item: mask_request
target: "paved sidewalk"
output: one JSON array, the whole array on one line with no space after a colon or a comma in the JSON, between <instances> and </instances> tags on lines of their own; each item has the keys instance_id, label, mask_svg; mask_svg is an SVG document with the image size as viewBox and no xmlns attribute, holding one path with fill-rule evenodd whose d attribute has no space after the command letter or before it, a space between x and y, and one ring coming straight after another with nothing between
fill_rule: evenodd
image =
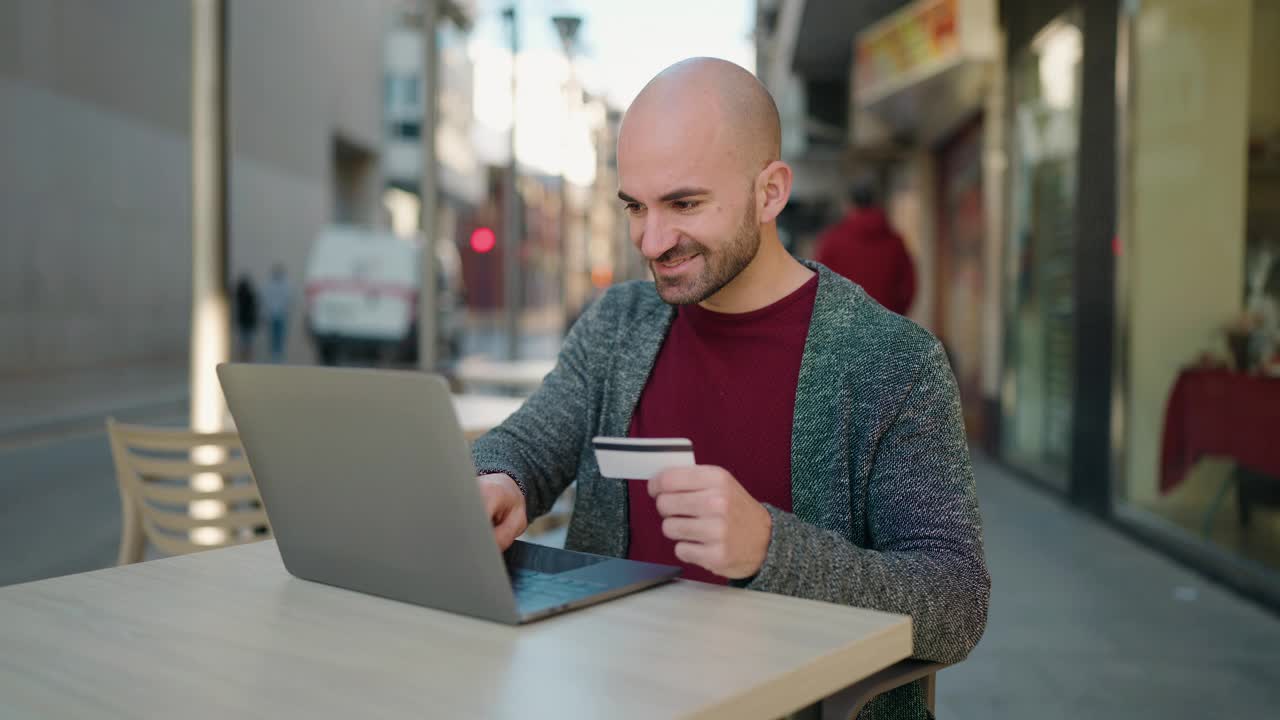
<instances>
[{"instance_id":1,"label":"paved sidewalk","mask_svg":"<svg viewBox=\"0 0 1280 720\"><path fill-rule=\"evenodd\" d=\"M98 368L69 371L32 372L20 375L0 376L0 443L9 445L26 440L79 432L98 426L106 415L142 420L155 416L172 417L186 412L189 367L186 358L171 361L120 367ZM550 359L555 357L560 345L559 318L548 311L525 313L520 340L521 357L525 359ZM505 338L500 327L500 316L468 317L462 350L464 355L483 354L498 358L505 354Z\"/></svg>"},{"instance_id":2,"label":"paved sidewalk","mask_svg":"<svg viewBox=\"0 0 1280 720\"><path fill-rule=\"evenodd\" d=\"M988 631L968 660L939 674L938 697L939 718L983 719L990 718L1222 718L1273 717L1280 704L1280 619L1090 517L1068 508L1062 501L1013 477L994 463L978 458L976 466L988 561L994 579Z\"/></svg>"},{"instance_id":3,"label":"paved sidewalk","mask_svg":"<svg viewBox=\"0 0 1280 720\"><path fill-rule=\"evenodd\" d=\"M181 412L187 398L188 369L184 362L86 370L19 376L0 377L0 440L11 441L16 438L75 431L100 423L106 415L136 416L158 413L173 414Z\"/></svg>"}]
</instances>

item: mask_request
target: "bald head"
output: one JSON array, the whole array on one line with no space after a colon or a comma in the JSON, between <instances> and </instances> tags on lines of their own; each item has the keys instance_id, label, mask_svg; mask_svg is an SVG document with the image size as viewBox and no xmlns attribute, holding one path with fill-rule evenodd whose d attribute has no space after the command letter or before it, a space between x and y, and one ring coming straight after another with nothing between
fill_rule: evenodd
<instances>
[{"instance_id":1,"label":"bald head","mask_svg":"<svg viewBox=\"0 0 1280 720\"><path fill-rule=\"evenodd\" d=\"M785 206L791 188L791 170L780 158L780 130L778 112L769 94L756 78L741 67L722 60L698 58L672 65L648 83L629 108L619 133L617 156L619 194L628 215L630 238L650 264L660 296L670 304L711 303L723 308L752 306L762 296L748 288L768 287L788 256L777 237L776 218Z\"/></svg>"},{"instance_id":2,"label":"bald head","mask_svg":"<svg viewBox=\"0 0 1280 720\"><path fill-rule=\"evenodd\" d=\"M620 149L627 135L651 131L660 127L669 132L674 126L684 128L691 143L711 137L745 164L748 171L754 174L770 162L780 159L781 130L778 110L769 92L755 76L736 64L716 58L691 58L672 65L658 74L643 88L626 113L620 133Z\"/></svg>"}]
</instances>

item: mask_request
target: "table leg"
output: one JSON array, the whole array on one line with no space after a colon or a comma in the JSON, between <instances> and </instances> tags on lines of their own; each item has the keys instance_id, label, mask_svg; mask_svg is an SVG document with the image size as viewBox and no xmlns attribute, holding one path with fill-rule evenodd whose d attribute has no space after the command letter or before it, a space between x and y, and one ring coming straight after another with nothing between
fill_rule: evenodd
<instances>
[{"instance_id":1,"label":"table leg","mask_svg":"<svg viewBox=\"0 0 1280 720\"><path fill-rule=\"evenodd\" d=\"M1224 479L1213 499L1203 521L1202 530L1202 536L1206 539L1210 539L1214 517L1220 508L1231 485L1235 480L1235 472L1233 469Z\"/></svg>"},{"instance_id":2,"label":"table leg","mask_svg":"<svg viewBox=\"0 0 1280 720\"><path fill-rule=\"evenodd\" d=\"M817 706L805 709L804 713L812 713L816 707L817 714L804 714L797 716L806 720L852 720L873 697L910 683L922 681L926 704L930 711L934 713L934 691L937 672L947 665L920 660L909 659L891 666L826 698Z\"/></svg>"}]
</instances>

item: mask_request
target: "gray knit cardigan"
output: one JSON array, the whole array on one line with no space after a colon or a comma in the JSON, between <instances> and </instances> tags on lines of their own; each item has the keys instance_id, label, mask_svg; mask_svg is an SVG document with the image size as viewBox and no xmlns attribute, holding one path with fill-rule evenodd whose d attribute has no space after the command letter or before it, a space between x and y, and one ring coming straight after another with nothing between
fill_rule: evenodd
<instances>
[{"instance_id":1,"label":"gray knit cardigan","mask_svg":"<svg viewBox=\"0 0 1280 720\"><path fill-rule=\"evenodd\" d=\"M876 304L862 289L819 264L805 262L820 278L798 380L792 434L792 514L765 505L773 519L772 535L761 571L742 586L751 589L910 615L913 620L915 657L945 663L962 661L982 636L987 618L990 581L984 558L978 505L956 384L941 344L924 329ZM510 474L525 491L529 520L544 514L570 482L578 481L566 548L624 558L628 548L628 497L625 483L601 478L589 441L592 436L626 436L634 410L675 313L647 282L633 282L613 287L589 308L566 337L557 364L538 391L508 420L475 442L473 452L477 469ZM865 718L927 717L918 682L876 698L860 715Z\"/></svg>"}]
</instances>

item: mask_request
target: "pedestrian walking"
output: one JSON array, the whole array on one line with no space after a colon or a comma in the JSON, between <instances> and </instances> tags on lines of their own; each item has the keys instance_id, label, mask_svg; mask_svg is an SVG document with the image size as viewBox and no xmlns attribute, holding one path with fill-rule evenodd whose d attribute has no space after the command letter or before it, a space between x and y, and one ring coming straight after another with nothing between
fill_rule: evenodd
<instances>
[{"instance_id":1,"label":"pedestrian walking","mask_svg":"<svg viewBox=\"0 0 1280 720\"><path fill-rule=\"evenodd\" d=\"M237 359L242 362L252 362L254 355L253 348L259 324L260 316L258 293L249 274L245 273L240 276L235 288L234 301L234 313L237 343Z\"/></svg>"},{"instance_id":2,"label":"pedestrian walking","mask_svg":"<svg viewBox=\"0 0 1280 720\"><path fill-rule=\"evenodd\" d=\"M880 202L874 183L864 179L856 182L850 194L851 208L840 222L824 231L819 237L815 260L862 287L872 298L891 311L904 315L910 310L916 290L916 276L913 262L902 238L892 227Z\"/></svg>"},{"instance_id":3,"label":"pedestrian walking","mask_svg":"<svg viewBox=\"0 0 1280 720\"><path fill-rule=\"evenodd\" d=\"M270 278L263 292L263 303L269 326L270 350L271 363L283 363L286 346L289 314L292 302L291 291L283 265L277 263L272 269Z\"/></svg>"}]
</instances>

